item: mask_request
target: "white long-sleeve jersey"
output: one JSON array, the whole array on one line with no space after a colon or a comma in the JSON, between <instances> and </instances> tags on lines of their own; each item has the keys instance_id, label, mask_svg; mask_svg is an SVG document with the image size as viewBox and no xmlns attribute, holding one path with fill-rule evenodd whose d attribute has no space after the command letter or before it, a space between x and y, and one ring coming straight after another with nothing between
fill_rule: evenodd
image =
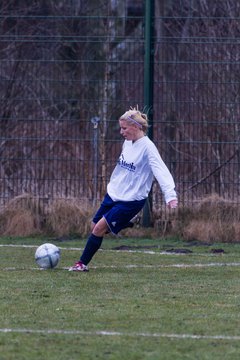
<instances>
[{"instance_id":1,"label":"white long-sleeve jersey","mask_svg":"<svg viewBox=\"0 0 240 360\"><path fill-rule=\"evenodd\" d=\"M113 201L130 201L146 199L151 189L154 177L156 178L163 193L166 203L177 198L175 190L175 184L172 176L162 159L154 143L146 136L145 136L134 142L126 140L124 141L122 151L115 168L114 169L107 187L107 192Z\"/></svg>"}]
</instances>

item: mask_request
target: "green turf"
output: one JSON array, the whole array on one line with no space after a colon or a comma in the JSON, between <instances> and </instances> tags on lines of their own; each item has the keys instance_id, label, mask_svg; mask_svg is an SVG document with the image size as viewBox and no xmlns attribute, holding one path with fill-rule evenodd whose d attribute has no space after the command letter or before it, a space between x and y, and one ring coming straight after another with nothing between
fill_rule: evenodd
<instances>
[{"instance_id":1,"label":"green turf","mask_svg":"<svg viewBox=\"0 0 240 360\"><path fill-rule=\"evenodd\" d=\"M240 244L218 244L208 245L184 243L176 239L154 240L140 239L106 239L103 244L103 251L98 252L90 265L90 273L70 273L64 269L78 259L81 251L72 248L83 248L85 240L58 241L44 238L19 239L1 238L0 244L31 245L36 247L0 247L0 302L1 306L0 319L0 360L49 359L53 360L106 359L120 360L145 359L157 360L188 359L240 359L240 299L239 295L240 275ZM39 270L34 260L34 254L37 246L45 242L52 242L61 248L61 261L54 270ZM113 250L121 246L128 246L132 252ZM183 254L165 253L173 250L182 250ZM194 334L201 338L191 338ZM186 338L177 337L185 334Z\"/></svg>"}]
</instances>

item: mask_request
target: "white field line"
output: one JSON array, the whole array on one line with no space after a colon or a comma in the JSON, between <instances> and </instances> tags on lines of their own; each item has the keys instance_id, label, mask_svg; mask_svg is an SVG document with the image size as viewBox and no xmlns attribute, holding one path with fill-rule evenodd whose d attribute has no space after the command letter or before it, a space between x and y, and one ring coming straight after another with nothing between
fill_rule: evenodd
<instances>
[{"instance_id":1,"label":"white field line","mask_svg":"<svg viewBox=\"0 0 240 360\"><path fill-rule=\"evenodd\" d=\"M185 334L177 334L155 333L131 333L108 331L100 331L92 332L88 331L70 330L44 329L46 330L34 329L25 329L1 328L0 333L12 333L35 334L54 334L71 335L94 336L116 336L139 337L165 338L176 339L194 339L199 340L203 339L208 340L221 340L238 341L240 340L240 336L209 335ZM122 265L123 268L168 268L185 268L200 267L223 266L240 266L240 263L209 263L207 264L190 264L152 265ZM10 244L8 245L0 244L0 247L11 247L34 248L38 247L35 245L20 245ZM166 255L172 254L167 252L163 252L135 251L131 250L129 251L125 250L123 251L131 252ZM95 269L100 268L121 268L121 266L113 266L91 266ZM75 250L79 251L83 249L79 248L59 248L65 250ZM20 270L13 267L2 269L5 270ZM42 270L39 268L33 268L33 270ZM69 268L67 268L60 268L65 270ZM107 251L115 251L113 250L104 250ZM123 252L120 249L119 252ZM208 255L214 255L213 253Z\"/></svg>"},{"instance_id":2,"label":"white field line","mask_svg":"<svg viewBox=\"0 0 240 360\"><path fill-rule=\"evenodd\" d=\"M211 263L183 264L176 264L162 265L164 264L146 265L142 264L136 265L132 264L114 265L105 265L91 266L90 269L138 269L142 268L151 269L172 268L186 269L189 268L198 268L219 267L240 267L240 263L236 262L237 263ZM30 270L51 271L55 271L55 269L60 270L67 270L70 268L68 267L60 267L58 266L54 269L44 269L37 267L28 268L28 267L20 268L22 267L16 268L18 267L8 267L0 269L0 271L21 271Z\"/></svg>"},{"instance_id":3,"label":"white field line","mask_svg":"<svg viewBox=\"0 0 240 360\"><path fill-rule=\"evenodd\" d=\"M240 340L240 336L211 335L185 334L178 334L156 333L146 333L140 332L136 333L113 331L97 331L93 332L89 331L71 330L43 329L35 329L15 328L17 329L11 328L1 328L0 333L11 333L34 334L51 334L58 335L56 334L65 335L71 335L94 336L114 336L137 337L161 338L180 339L195 339L199 340L203 339L208 340L221 340L238 341Z\"/></svg>"},{"instance_id":4,"label":"white field line","mask_svg":"<svg viewBox=\"0 0 240 360\"><path fill-rule=\"evenodd\" d=\"M197 264L171 264L167 265L159 264L151 265L143 264L137 265L129 264L131 265L123 264L122 266L108 265L110 266L103 265L97 266L93 266L91 267L95 269L100 268L111 268L115 269L122 268L129 268L127 269L136 268L149 268L153 269L158 268L195 268L214 267L224 267L222 266L235 267L233 266L239 267L240 263L210 263L202 264L204 263L199 263ZM64 268L62 269L66 269L68 268Z\"/></svg>"},{"instance_id":5,"label":"white field line","mask_svg":"<svg viewBox=\"0 0 240 360\"><path fill-rule=\"evenodd\" d=\"M106 252L129 253L140 253L154 255L172 255L177 256L175 255L182 256L209 256L207 257L212 256L217 257L215 256L219 254L209 253L210 254L202 253L180 253L172 251L161 251L161 252L145 250L124 250L104 249L99 249L98 251ZM23 248L33 248L38 249L36 248L40 245L28 245L8 244L0 244L0 247L4 247ZM68 251L81 251L85 250L83 248L73 247L63 247L59 246L57 247L61 250Z\"/></svg>"},{"instance_id":6,"label":"white field line","mask_svg":"<svg viewBox=\"0 0 240 360\"><path fill-rule=\"evenodd\" d=\"M133 264L113 265L105 265L91 266L92 269L98 269L102 268L107 269L117 269L126 268L130 269L139 268L148 268L152 269L161 268L196 268L219 267L240 267L240 262L212 262L210 263L205 263L187 264L181 263L183 264L171 264L167 265L159 264L152 265L144 264L137 265ZM117 250L117 252L142 253L146 254L163 255L178 255L203 256L201 255L210 256L216 256L216 254L191 254L193 253L184 254L164 252L143 251L127 250ZM26 248L36 248L39 246L33 245L28 245L6 244L0 244L0 247ZM30 268L32 269L26 268L9 267L1 269L5 271L34 270L43 270L38 267ZM59 249L66 251L70 250L73 251L80 251L84 249L80 248L69 248L59 247ZM68 268L64 267L60 268L58 265L57 269L68 270ZM100 250L105 252L111 251L116 252L115 250Z\"/></svg>"}]
</instances>

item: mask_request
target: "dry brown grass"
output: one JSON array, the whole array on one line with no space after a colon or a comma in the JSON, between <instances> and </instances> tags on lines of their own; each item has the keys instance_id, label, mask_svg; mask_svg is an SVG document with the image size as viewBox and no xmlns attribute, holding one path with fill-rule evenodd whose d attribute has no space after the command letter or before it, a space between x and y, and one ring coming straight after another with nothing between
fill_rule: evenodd
<instances>
[{"instance_id":1,"label":"dry brown grass","mask_svg":"<svg viewBox=\"0 0 240 360\"><path fill-rule=\"evenodd\" d=\"M93 208L86 202L82 202L76 199L59 199L54 201L51 205L43 207L39 199L29 194L23 194L9 201L9 202L0 213L0 236L30 236L40 234L62 236L77 235L81 237L85 236L89 233L92 216L94 212Z\"/></svg>"},{"instance_id":2,"label":"dry brown grass","mask_svg":"<svg viewBox=\"0 0 240 360\"><path fill-rule=\"evenodd\" d=\"M9 202L0 213L0 235L7 236L26 236L35 235L41 233L41 226L43 218L43 209L38 199L29 194L23 194L16 197Z\"/></svg>"},{"instance_id":3,"label":"dry brown grass","mask_svg":"<svg viewBox=\"0 0 240 360\"><path fill-rule=\"evenodd\" d=\"M134 226L133 228L129 228L122 230L120 234L121 234L122 237L135 238L154 238L158 236L158 235L154 228L150 227L151 228L145 228L139 225L140 226ZM110 236L112 236L111 234Z\"/></svg>"},{"instance_id":4,"label":"dry brown grass","mask_svg":"<svg viewBox=\"0 0 240 360\"><path fill-rule=\"evenodd\" d=\"M6 216L3 229L2 235L5 236L28 236L35 235L40 232L38 232L35 225L35 220L30 211L26 211L18 212L20 211L12 212L7 211L5 214Z\"/></svg>"},{"instance_id":5,"label":"dry brown grass","mask_svg":"<svg viewBox=\"0 0 240 360\"><path fill-rule=\"evenodd\" d=\"M49 208L47 219L47 225L51 232L58 236L79 235L80 237L84 237L89 233L92 216L94 212L93 208L90 204L86 202L82 202L77 199L71 198L73 199L56 199L53 203Z\"/></svg>"},{"instance_id":6,"label":"dry brown grass","mask_svg":"<svg viewBox=\"0 0 240 360\"><path fill-rule=\"evenodd\" d=\"M177 216L173 223L173 230L176 235L181 236L187 241L196 240L207 243L220 242L240 242L240 213L239 206L216 195L212 195L203 199L193 208L180 208Z\"/></svg>"},{"instance_id":7,"label":"dry brown grass","mask_svg":"<svg viewBox=\"0 0 240 360\"><path fill-rule=\"evenodd\" d=\"M81 201L75 198L60 199L53 201L53 203L44 209L39 200L30 194L23 194L10 201L0 213L0 235L5 236L30 236L38 234L51 235L60 237L76 235L83 238L89 234L92 217L96 210L86 201ZM216 195L212 195L201 200L195 206L190 208L185 206L178 209L173 216L169 214L169 220L163 221L164 216L158 216L154 218L155 224L155 228L144 228L140 225L136 225L133 229L127 229L122 232L121 236L136 237L147 237L151 238L159 236L175 235L188 241L195 240L206 243L221 242L240 242L240 211L239 206Z\"/></svg>"}]
</instances>

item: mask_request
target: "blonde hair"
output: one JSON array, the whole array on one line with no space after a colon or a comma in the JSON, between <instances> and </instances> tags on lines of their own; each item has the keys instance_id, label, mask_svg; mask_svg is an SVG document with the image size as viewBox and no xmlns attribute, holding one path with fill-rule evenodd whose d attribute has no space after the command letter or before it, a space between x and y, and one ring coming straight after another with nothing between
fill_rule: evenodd
<instances>
[{"instance_id":1,"label":"blonde hair","mask_svg":"<svg viewBox=\"0 0 240 360\"><path fill-rule=\"evenodd\" d=\"M130 110L126 111L120 118L119 120L124 120L137 125L142 129L144 133L146 133L148 129L149 125L148 123L148 119L147 115L139 111L138 109L134 108L130 108Z\"/></svg>"}]
</instances>

